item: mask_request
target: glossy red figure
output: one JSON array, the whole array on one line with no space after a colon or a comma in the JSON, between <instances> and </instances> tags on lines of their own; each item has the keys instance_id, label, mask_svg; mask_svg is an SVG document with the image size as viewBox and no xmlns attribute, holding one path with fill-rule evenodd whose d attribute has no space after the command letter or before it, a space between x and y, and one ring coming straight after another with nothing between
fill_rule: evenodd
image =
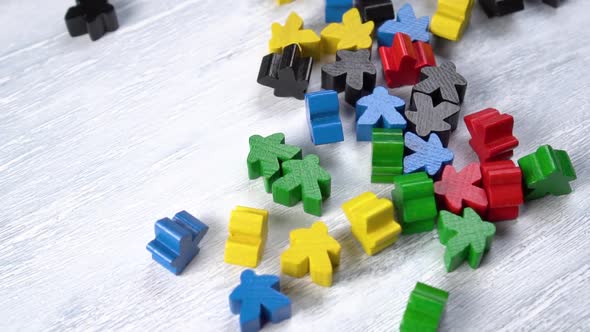
<instances>
[{"instance_id":1,"label":"glossy red figure","mask_svg":"<svg viewBox=\"0 0 590 332\"><path fill-rule=\"evenodd\" d=\"M441 208L449 211L455 214L461 214L464 207L472 207L480 216L484 217L487 209L488 203L486 192L480 187L482 177L479 163L472 163L467 166L457 173L454 167L450 165L444 167L440 181L434 182L434 190Z\"/></svg>"},{"instance_id":2,"label":"glossy red figure","mask_svg":"<svg viewBox=\"0 0 590 332\"><path fill-rule=\"evenodd\" d=\"M512 133L514 122L513 116L506 114L501 114L497 109L489 108L463 117L472 138L469 142L482 163L487 161L509 159L513 154L513 149L518 146L518 140Z\"/></svg>"},{"instance_id":3,"label":"glossy red figure","mask_svg":"<svg viewBox=\"0 0 590 332\"><path fill-rule=\"evenodd\" d=\"M378 48L381 59L385 78L389 88L393 88L408 85L415 85L419 80L421 68L428 66L436 66L436 61L430 44L420 41L412 42L409 35L402 33L396 33L391 47L382 46Z\"/></svg>"},{"instance_id":4,"label":"glossy red figure","mask_svg":"<svg viewBox=\"0 0 590 332\"><path fill-rule=\"evenodd\" d=\"M481 165L481 171L483 178L483 187L487 195L488 201L488 209L486 217L484 219L491 222L509 220L517 218L519 213L519 206L523 204L522 175L521 169L509 160L502 160L485 163Z\"/></svg>"}]
</instances>

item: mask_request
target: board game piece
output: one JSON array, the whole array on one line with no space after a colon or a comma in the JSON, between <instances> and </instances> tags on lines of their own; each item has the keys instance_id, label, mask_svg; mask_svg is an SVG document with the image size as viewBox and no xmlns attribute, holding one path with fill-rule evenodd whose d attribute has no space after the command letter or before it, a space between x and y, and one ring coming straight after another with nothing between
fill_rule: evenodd
<instances>
[{"instance_id":1,"label":"board game piece","mask_svg":"<svg viewBox=\"0 0 590 332\"><path fill-rule=\"evenodd\" d=\"M470 114L464 117L467 128L471 136L469 143L479 158L481 162L496 160L509 159L513 154L513 149L517 147L519 143L512 133L514 122L513 116L506 114L501 114L497 109L489 108L478 112Z\"/></svg>"},{"instance_id":2,"label":"board game piece","mask_svg":"<svg viewBox=\"0 0 590 332\"><path fill-rule=\"evenodd\" d=\"M290 248L283 252L280 257L281 265L281 272L285 274L296 278L300 278L310 273L312 281L317 284L323 286L328 287L332 285L333 268L339 264L340 260L341 246L334 238L329 235L327 226L323 222L319 221L313 224L310 228L302 228L291 231L290 236Z\"/></svg>"},{"instance_id":3,"label":"board game piece","mask_svg":"<svg viewBox=\"0 0 590 332\"><path fill-rule=\"evenodd\" d=\"M561 0L543 0L543 4L544 3L551 6L555 8L559 7Z\"/></svg>"},{"instance_id":4,"label":"board game piece","mask_svg":"<svg viewBox=\"0 0 590 332\"><path fill-rule=\"evenodd\" d=\"M88 34L91 40L95 41L101 38L105 33L117 30L119 26L118 20L115 9L107 0L76 0L76 5L69 8L65 16L66 26L70 35L75 37Z\"/></svg>"},{"instance_id":5,"label":"board game piece","mask_svg":"<svg viewBox=\"0 0 590 332\"><path fill-rule=\"evenodd\" d=\"M469 23L471 15L471 11L475 0L438 0L438 4L437 9L430 22L430 31L435 35L439 37L454 41L460 39Z\"/></svg>"},{"instance_id":6,"label":"board game piece","mask_svg":"<svg viewBox=\"0 0 590 332\"><path fill-rule=\"evenodd\" d=\"M293 206L303 199L303 211L320 217L322 213L322 201L330 196L331 190L331 177L329 173L319 165L319 159L315 154L306 155L303 160L290 160L282 163L283 176L275 181L272 185L272 192L274 202L287 206Z\"/></svg>"},{"instance_id":7,"label":"board game piece","mask_svg":"<svg viewBox=\"0 0 590 332\"><path fill-rule=\"evenodd\" d=\"M342 23L331 23L321 31L321 35L323 51L328 54L333 54L340 50L349 50L370 49L372 45L372 34L374 26L374 22L370 21L363 24L358 9L352 8L345 13L342 18Z\"/></svg>"},{"instance_id":8,"label":"board game piece","mask_svg":"<svg viewBox=\"0 0 590 332\"><path fill-rule=\"evenodd\" d=\"M272 38L269 41L269 49L271 53L281 53L285 47L296 43L300 48L302 57L312 57L317 60L320 58L321 52L321 39L313 30L303 29L304 23L301 17L296 12L291 12L284 26L279 23L273 23L271 27Z\"/></svg>"},{"instance_id":9,"label":"board game piece","mask_svg":"<svg viewBox=\"0 0 590 332\"><path fill-rule=\"evenodd\" d=\"M374 22L376 26L380 26L384 22L387 20L394 19L395 13L393 4L391 0L357 0L356 5L360 12L364 22L370 21Z\"/></svg>"},{"instance_id":10,"label":"board game piece","mask_svg":"<svg viewBox=\"0 0 590 332\"><path fill-rule=\"evenodd\" d=\"M521 169L514 164L511 160L501 160L499 161L494 161L481 164L481 171L483 180L482 183L488 199L488 209L485 218L488 221L493 222L516 219L519 214L519 207L523 202L522 177Z\"/></svg>"},{"instance_id":11,"label":"board game piece","mask_svg":"<svg viewBox=\"0 0 590 332\"><path fill-rule=\"evenodd\" d=\"M457 126L460 110L460 106L449 102L443 102L434 107L432 103L432 98L428 95L420 93L416 93L412 95L411 108L404 113L408 121L408 130L423 139L427 138L431 134L436 134L440 139L445 148L449 141L451 132Z\"/></svg>"},{"instance_id":12,"label":"board game piece","mask_svg":"<svg viewBox=\"0 0 590 332\"><path fill-rule=\"evenodd\" d=\"M372 166L371 183L393 183L394 177L403 173L404 141L402 129L373 128L372 153Z\"/></svg>"},{"instance_id":13,"label":"board game piece","mask_svg":"<svg viewBox=\"0 0 590 332\"><path fill-rule=\"evenodd\" d=\"M322 88L339 92L345 91L345 101L354 107L356 103L363 95L369 94L374 89L376 80L376 69L370 58L370 50L363 50L353 51L343 50L336 53L336 63L326 64L322 66Z\"/></svg>"},{"instance_id":14,"label":"board game piece","mask_svg":"<svg viewBox=\"0 0 590 332\"><path fill-rule=\"evenodd\" d=\"M199 252L198 245L208 231L208 226L184 210L176 214L172 219L166 218L158 220L155 224L155 239L148 243L146 249L152 254L152 258L161 265L176 275L180 275L186 267Z\"/></svg>"},{"instance_id":15,"label":"board game piece","mask_svg":"<svg viewBox=\"0 0 590 332\"><path fill-rule=\"evenodd\" d=\"M412 41L422 41L427 43L430 41L431 35L428 28L430 20L430 17L425 16L418 18L416 17L412 6L406 3L399 9L396 19L387 20L378 28L377 33L378 42L380 46L392 46L394 35L399 32L409 35Z\"/></svg>"},{"instance_id":16,"label":"board game piece","mask_svg":"<svg viewBox=\"0 0 590 332\"><path fill-rule=\"evenodd\" d=\"M577 176L569 156L565 150L555 150L549 145L542 145L533 153L519 159L518 162L523 174L524 196L526 201L540 198L550 194L555 196L569 194L572 190L569 182L575 180Z\"/></svg>"},{"instance_id":17,"label":"board game piece","mask_svg":"<svg viewBox=\"0 0 590 332\"><path fill-rule=\"evenodd\" d=\"M266 210L237 206L231 213L229 225L229 236L226 242L224 256L224 262L253 268L257 267L263 255L268 231L268 211Z\"/></svg>"},{"instance_id":18,"label":"board game piece","mask_svg":"<svg viewBox=\"0 0 590 332\"><path fill-rule=\"evenodd\" d=\"M421 68L420 82L415 85L412 90L412 95L416 93L422 93L430 95L433 101L433 105L435 106L444 101L460 105L463 101L467 86L467 82L464 77L457 73L454 63L448 61L438 66L427 67Z\"/></svg>"},{"instance_id":19,"label":"board game piece","mask_svg":"<svg viewBox=\"0 0 590 332\"><path fill-rule=\"evenodd\" d=\"M351 225L352 233L363 248L367 255L372 256L395 243L401 231L401 226L394 220L394 210L392 202L384 198L379 199L373 192L366 192L344 203L342 208Z\"/></svg>"},{"instance_id":20,"label":"board game piece","mask_svg":"<svg viewBox=\"0 0 590 332\"><path fill-rule=\"evenodd\" d=\"M344 140L342 125L339 113L339 102L337 92L332 90L324 90L306 94L305 101L306 101L307 119L312 141L315 145L334 143L339 142Z\"/></svg>"},{"instance_id":21,"label":"board game piece","mask_svg":"<svg viewBox=\"0 0 590 332\"><path fill-rule=\"evenodd\" d=\"M274 95L278 97L293 97L303 100L306 91L309 84L313 63L312 57L301 57L299 51L297 44L291 44L283 49L283 53L272 53L263 57L260 67L257 82L260 84L274 89Z\"/></svg>"},{"instance_id":22,"label":"board game piece","mask_svg":"<svg viewBox=\"0 0 590 332\"><path fill-rule=\"evenodd\" d=\"M406 121L401 114L405 108L405 102L400 98L396 96L390 95L386 88L378 86L374 89L372 94L363 97L357 101L356 108L356 115L357 123L356 127L357 141L370 141L372 138L372 132L373 128L406 129Z\"/></svg>"},{"instance_id":23,"label":"board game piece","mask_svg":"<svg viewBox=\"0 0 590 332\"><path fill-rule=\"evenodd\" d=\"M353 0L326 0L325 13L325 23L340 22L342 21L343 14L353 7Z\"/></svg>"},{"instance_id":24,"label":"board game piece","mask_svg":"<svg viewBox=\"0 0 590 332\"><path fill-rule=\"evenodd\" d=\"M482 177L479 163L471 163L457 173L454 167L450 165L445 166L440 180L434 183L434 191L439 203L439 208L447 210L458 215L466 207L473 208L480 216L485 216L488 204L486 192L480 187Z\"/></svg>"},{"instance_id":25,"label":"board game piece","mask_svg":"<svg viewBox=\"0 0 590 332\"><path fill-rule=\"evenodd\" d=\"M440 211L438 222L438 229L439 239L442 244L446 246L444 257L445 266L448 273L454 270L464 261L467 261L472 269L476 269L480 265L483 255L491 246L496 229L494 224L482 220L474 210L470 208L465 208L463 212L463 217L451 213L447 211Z\"/></svg>"},{"instance_id":26,"label":"board game piece","mask_svg":"<svg viewBox=\"0 0 590 332\"><path fill-rule=\"evenodd\" d=\"M281 5L293 2L295 0L277 0L278 5Z\"/></svg>"},{"instance_id":27,"label":"board game piece","mask_svg":"<svg viewBox=\"0 0 590 332\"><path fill-rule=\"evenodd\" d=\"M436 177L445 165L453 164L452 163L454 156L453 152L443 146L439 138L436 134L430 134L427 141L410 132L405 133L405 148L415 152L404 157L404 174L425 171L430 177Z\"/></svg>"},{"instance_id":28,"label":"board game piece","mask_svg":"<svg viewBox=\"0 0 590 332\"><path fill-rule=\"evenodd\" d=\"M436 65L435 57L430 44L420 41L412 42L408 34L400 33L396 33L391 47L383 46L379 47L379 52L382 64L384 76L389 88L394 88L406 85L413 85L417 83L420 76L420 72L423 67Z\"/></svg>"},{"instance_id":29,"label":"board game piece","mask_svg":"<svg viewBox=\"0 0 590 332\"><path fill-rule=\"evenodd\" d=\"M262 176L266 192L270 193L273 182L281 176L281 163L288 160L302 158L302 153L301 148L285 144L285 136L281 133L276 133L266 137L255 135L250 136L249 141L250 151L247 158L248 173L249 179L255 179Z\"/></svg>"},{"instance_id":30,"label":"board game piece","mask_svg":"<svg viewBox=\"0 0 590 332\"><path fill-rule=\"evenodd\" d=\"M420 172L395 177L394 180L395 187L392 191L392 197L394 204L397 209L397 220L399 220L402 227L402 234L411 234L430 231L434 229L434 222L437 215L437 210L432 179L428 177L425 172Z\"/></svg>"},{"instance_id":31,"label":"board game piece","mask_svg":"<svg viewBox=\"0 0 590 332\"><path fill-rule=\"evenodd\" d=\"M291 317L291 302L289 298L280 292L280 280L278 276L270 275L258 275L252 270L249 269L242 272L240 278L241 283L232 292L229 297L230 309L232 313L240 315L240 328L241 332L256 332L260 330L266 322L278 323Z\"/></svg>"},{"instance_id":32,"label":"board game piece","mask_svg":"<svg viewBox=\"0 0 590 332\"><path fill-rule=\"evenodd\" d=\"M501 16L516 12L524 9L524 4L523 0L479 0L479 3L488 17Z\"/></svg>"},{"instance_id":33,"label":"board game piece","mask_svg":"<svg viewBox=\"0 0 590 332\"><path fill-rule=\"evenodd\" d=\"M443 315L445 306L448 299L449 293L441 289L437 288L418 282L411 294L400 325L400 332L436 332Z\"/></svg>"}]
</instances>

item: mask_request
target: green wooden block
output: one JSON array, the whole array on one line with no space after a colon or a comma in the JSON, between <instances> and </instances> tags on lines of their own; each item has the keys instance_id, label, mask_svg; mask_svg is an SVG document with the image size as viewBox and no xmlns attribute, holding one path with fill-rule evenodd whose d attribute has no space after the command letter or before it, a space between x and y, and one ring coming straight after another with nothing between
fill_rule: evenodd
<instances>
[{"instance_id":1,"label":"green wooden block","mask_svg":"<svg viewBox=\"0 0 590 332\"><path fill-rule=\"evenodd\" d=\"M406 310L404 313L400 327L400 332L421 332L436 331L440 321L444 312L444 308L448 299L449 293L443 290L418 282L410 296Z\"/></svg>"},{"instance_id":2,"label":"green wooden block","mask_svg":"<svg viewBox=\"0 0 590 332\"><path fill-rule=\"evenodd\" d=\"M319 158L315 155L311 154L306 156L303 160L289 160L282 163L283 176L275 181L272 186L273 200L277 203L288 206L292 206L303 200L304 211L317 216L321 216L322 210L322 201L330 196L331 190L331 175L319 165Z\"/></svg>"},{"instance_id":3,"label":"green wooden block","mask_svg":"<svg viewBox=\"0 0 590 332\"><path fill-rule=\"evenodd\" d=\"M403 234L411 234L430 231L434 229L434 224L437 213L434 191L433 180L424 172L418 172L404 175L396 176L394 180L395 187L392 192L392 198L397 209L398 219L401 224Z\"/></svg>"},{"instance_id":4,"label":"green wooden block","mask_svg":"<svg viewBox=\"0 0 590 332\"><path fill-rule=\"evenodd\" d=\"M266 137L258 135L254 135L249 138L250 151L247 158L248 173L249 179L256 179L262 175L266 191L270 194L273 182L281 176L281 167L280 163L292 159L301 159L302 155L301 148L285 144L285 136L281 133L276 133Z\"/></svg>"},{"instance_id":5,"label":"green wooden block","mask_svg":"<svg viewBox=\"0 0 590 332\"><path fill-rule=\"evenodd\" d=\"M532 200L540 198L550 194L555 196L569 194L572 190L569 182L576 179L576 174L570 159L566 151L560 150L554 150L549 144L538 147L537 151L519 159L518 163L523 173L523 183L525 200Z\"/></svg>"},{"instance_id":6,"label":"green wooden block","mask_svg":"<svg viewBox=\"0 0 590 332\"><path fill-rule=\"evenodd\" d=\"M450 272L457 268L465 259L473 270L478 267L484 254L491 246L496 229L492 223L483 221L475 211L469 207L463 210L463 217L459 216L447 211L440 211L438 222L438 231L440 242L447 247L444 256L444 260L447 271Z\"/></svg>"},{"instance_id":7,"label":"green wooden block","mask_svg":"<svg viewBox=\"0 0 590 332\"><path fill-rule=\"evenodd\" d=\"M372 167L371 182L376 183L393 183L394 176L403 174L404 140L402 129L372 128Z\"/></svg>"}]
</instances>

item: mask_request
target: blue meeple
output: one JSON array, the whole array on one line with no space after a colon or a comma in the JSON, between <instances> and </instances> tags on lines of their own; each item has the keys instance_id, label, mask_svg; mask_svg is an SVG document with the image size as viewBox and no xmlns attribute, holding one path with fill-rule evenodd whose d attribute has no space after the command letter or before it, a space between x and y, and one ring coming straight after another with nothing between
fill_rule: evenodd
<instances>
[{"instance_id":1,"label":"blue meeple","mask_svg":"<svg viewBox=\"0 0 590 332\"><path fill-rule=\"evenodd\" d=\"M356 105L356 112L357 124L356 128L358 141L372 141L372 128L402 129L406 129L406 121L400 112L403 112L405 108L405 102L400 98L389 94L387 89L383 87L376 87L371 94L359 99Z\"/></svg>"},{"instance_id":2,"label":"blue meeple","mask_svg":"<svg viewBox=\"0 0 590 332\"><path fill-rule=\"evenodd\" d=\"M407 132L405 135L405 147L414 152L404 158L404 174L416 172L425 171L429 176L434 177L440 172L445 165L451 164L454 158L454 155L452 151L444 147L439 137L435 134L429 135L427 142L413 133Z\"/></svg>"},{"instance_id":3,"label":"blue meeple","mask_svg":"<svg viewBox=\"0 0 590 332\"><path fill-rule=\"evenodd\" d=\"M377 31L377 38L380 46L392 46L394 35L399 32L409 35L412 41L418 41L429 42L431 35L428 28L431 17L425 16L417 18L411 5L406 3L398 11L396 20L387 20L381 25Z\"/></svg>"}]
</instances>

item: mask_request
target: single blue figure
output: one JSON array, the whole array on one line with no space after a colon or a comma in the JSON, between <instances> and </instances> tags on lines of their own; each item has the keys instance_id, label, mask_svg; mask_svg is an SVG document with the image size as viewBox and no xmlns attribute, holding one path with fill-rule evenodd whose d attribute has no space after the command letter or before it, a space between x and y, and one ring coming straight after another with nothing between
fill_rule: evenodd
<instances>
[{"instance_id":1,"label":"single blue figure","mask_svg":"<svg viewBox=\"0 0 590 332\"><path fill-rule=\"evenodd\" d=\"M342 17L344 13L353 7L353 0L326 0L325 13L325 23L342 22Z\"/></svg>"},{"instance_id":2,"label":"single blue figure","mask_svg":"<svg viewBox=\"0 0 590 332\"><path fill-rule=\"evenodd\" d=\"M152 258L157 262L176 275L181 274L185 268L199 252L199 243L208 231L208 226L184 210L175 215L172 219L166 218L157 221L155 225L155 239L148 243L147 248L152 254Z\"/></svg>"},{"instance_id":3,"label":"single blue figure","mask_svg":"<svg viewBox=\"0 0 590 332\"><path fill-rule=\"evenodd\" d=\"M429 176L434 177L439 174L443 167L452 163L454 156L453 152L446 148L444 148L440 139L437 134L430 134L427 142L415 134L408 131L405 135L405 147L415 152L414 153L405 157L403 162L404 170L404 174L422 171L425 171Z\"/></svg>"},{"instance_id":4,"label":"single blue figure","mask_svg":"<svg viewBox=\"0 0 590 332\"><path fill-rule=\"evenodd\" d=\"M334 143L339 142L344 140L342 125L339 113L339 106L338 93L333 90L324 90L306 94L305 99L307 119L312 142L316 145Z\"/></svg>"},{"instance_id":5,"label":"single blue figure","mask_svg":"<svg viewBox=\"0 0 590 332\"><path fill-rule=\"evenodd\" d=\"M277 323L282 321L291 317L291 302L289 298L280 292L280 282L279 277L272 275L256 275L253 270L248 269L243 271L240 277L241 283L232 292L229 297L230 307L233 314L240 314L240 326L242 332L255 332L260 330L265 322L269 321L273 323Z\"/></svg>"},{"instance_id":6,"label":"single blue figure","mask_svg":"<svg viewBox=\"0 0 590 332\"><path fill-rule=\"evenodd\" d=\"M372 94L366 96L359 99L356 105L356 114L357 124L356 128L357 136L357 141L372 141L372 128L406 129L407 122L401 114L405 109L405 102L400 97L389 95L387 88L378 86L374 89Z\"/></svg>"},{"instance_id":7,"label":"single blue figure","mask_svg":"<svg viewBox=\"0 0 590 332\"><path fill-rule=\"evenodd\" d=\"M428 29L430 20L430 17L426 16L416 18L412 5L405 3L399 10L395 19L385 21L377 30L377 38L380 46L386 46L390 47L392 45L395 34L399 32L409 35L412 41L418 41L429 42L431 35Z\"/></svg>"}]
</instances>

